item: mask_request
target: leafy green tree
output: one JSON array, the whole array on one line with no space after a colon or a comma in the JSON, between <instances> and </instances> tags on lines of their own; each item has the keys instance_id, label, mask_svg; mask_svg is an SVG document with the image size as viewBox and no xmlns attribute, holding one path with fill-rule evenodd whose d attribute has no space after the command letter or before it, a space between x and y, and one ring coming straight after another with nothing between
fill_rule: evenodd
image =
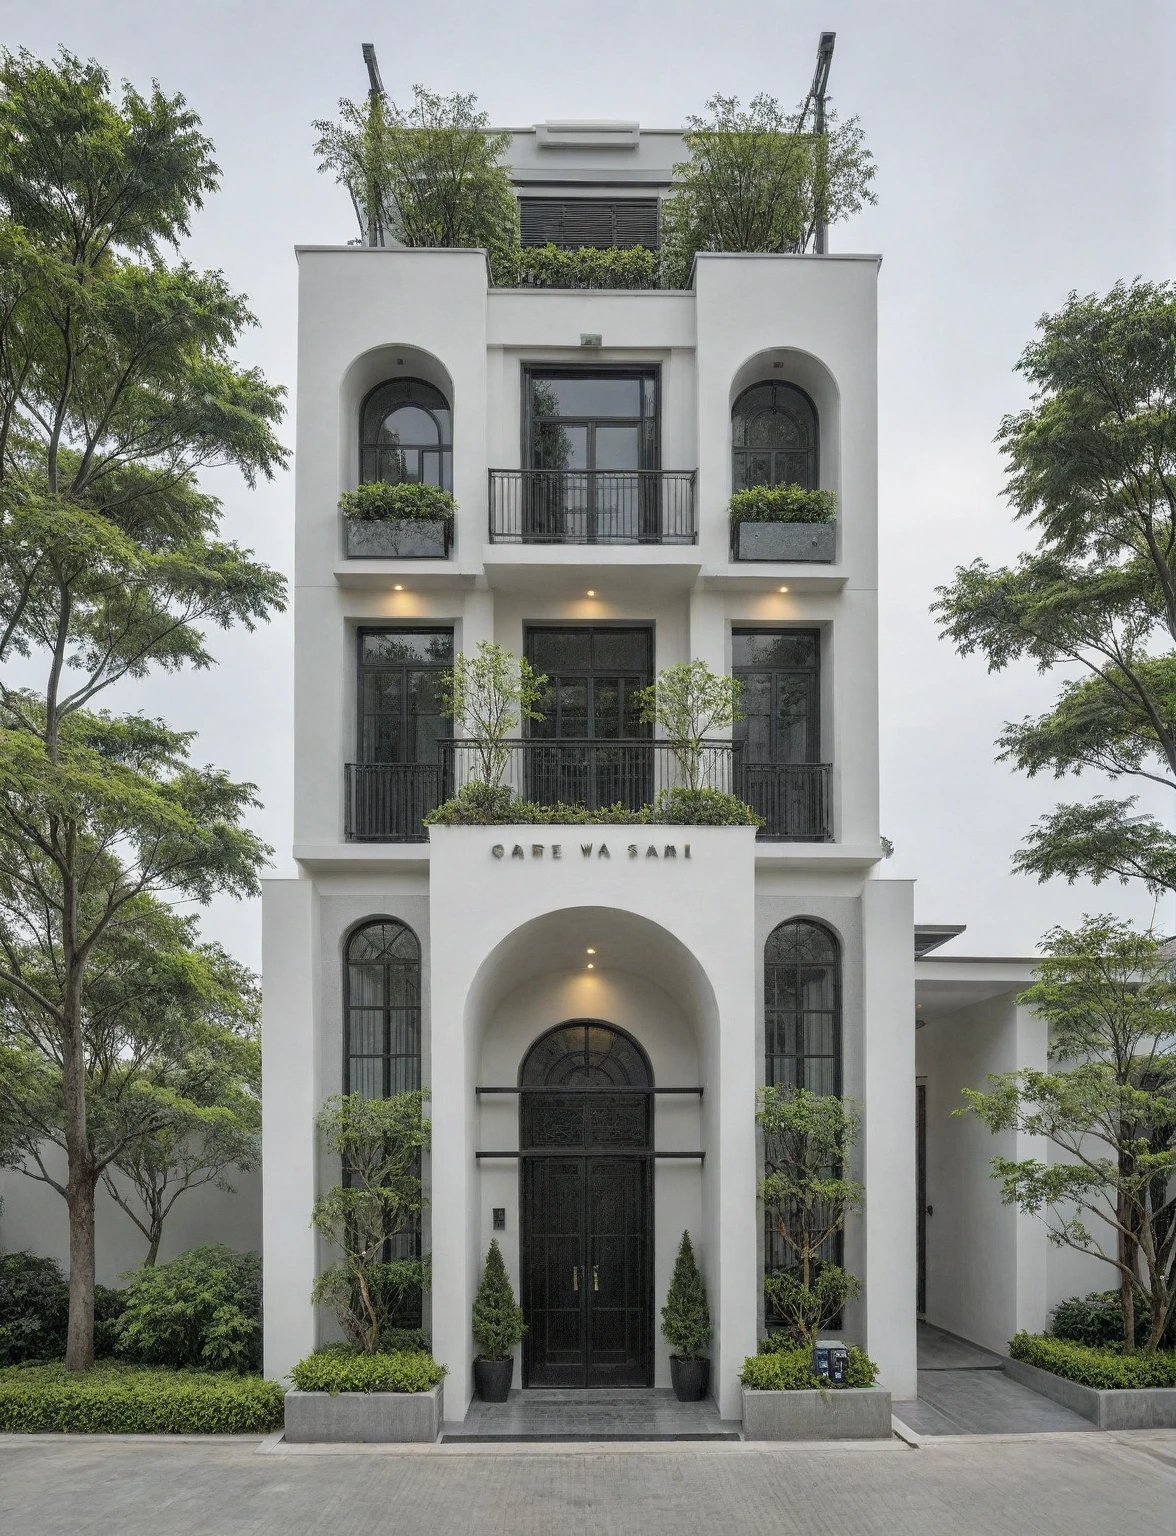
<instances>
[{"instance_id":1,"label":"leafy green tree","mask_svg":"<svg viewBox=\"0 0 1176 1536\"><path fill-rule=\"evenodd\" d=\"M402 109L380 92L372 92L361 102L340 99L338 121L318 120L313 125L319 137L314 145L320 173L330 172L349 192L369 244L438 247L485 247L493 256L507 255L518 246L518 210L508 171L501 161L510 144L510 133L492 133L487 113L478 110L475 95L441 96L416 85L411 106Z\"/></svg>"},{"instance_id":2,"label":"leafy green tree","mask_svg":"<svg viewBox=\"0 0 1176 1536\"><path fill-rule=\"evenodd\" d=\"M493 1239L488 1250L483 1275L472 1308L472 1331L481 1358L495 1361L506 1360L527 1331L521 1307L517 1304L498 1242Z\"/></svg>"},{"instance_id":3,"label":"leafy green tree","mask_svg":"<svg viewBox=\"0 0 1176 1536\"><path fill-rule=\"evenodd\" d=\"M478 781L494 788L498 786L508 758L506 740L520 727L522 720L540 720L545 717L534 707L543 697L546 674L535 674L527 659L516 657L499 643L479 641L475 653L457 653L452 669L441 675L443 713L455 720L473 743L478 767Z\"/></svg>"},{"instance_id":4,"label":"leafy green tree","mask_svg":"<svg viewBox=\"0 0 1176 1536\"><path fill-rule=\"evenodd\" d=\"M1125 1353L1136 1350L1136 1312L1140 1303L1147 1322L1140 1348L1156 1351L1176 1311L1176 978L1159 940L1106 916L1086 918L1079 930L1054 929L1045 938L1037 982L1019 997L1050 1025L1050 1058L1067 1066L992 1075L988 1091L964 1089L968 1107L993 1133L1013 1131L1047 1139L1061 1155L1053 1160L996 1158L991 1165L1006 1202L1045 1220L1052 1243L1092 1255L1117 1270Z\"/></svg>"},{"instance_id":5,"label":"leafy green tree","mask_svg":"<svg viewBox=\"0 0 1176 1536\"><path fill-rule=\"evenodd\" d=\"M1034 529L1037 545L1013 566L993 568L980 558L956 571L952 583L939 589L935 611L959 654L981 653L993 672L1027 658L1043 672L1070 671L1051 710L1006 725L999 739L1001 759L1032 775L1049 771L1057 778L1094 769L1119 779L1176 788L1176 479L1176 284L1118 283L1106 296L1071 294L1059 313L1043 317L1017 368L1035 389L1030 407L1003 420L999 435L1009 477L1006 493L1017 517ZM1014 859L1014 868L1038 877L1143 879L1154 892L1176 889L1176 837L1155 817L1135 813L1136 799L1099 796L1087 803L1060 804L1033 829Z\"/></svg>"},{"instance_id":6,"label":"leafy green tree","mask_svg":"<svg viewBox=\"0 0 1176 1536\"><path fill-rule=\"evenodd\" d=\"M40 1014L40 1035L25 1051L26 1083L59 1075L70 1225L69 1370L86 1369L93 1359L94 1196L103 1166L94 1159L88 1122L88 989L102 973L97 958L139 943L146 958L160 926L160 900L207 901L217 893L251 894L268 850L241 822L254 801L251 787L187 760L191 737L139 716L118 718L94 708L104 689L157 667L210 666L204 626L255 625L284 601L283 578L219 536L220 504L197 485L202 469L233 465L250 485L286 462L275 434L284 392L232 361L232 347L253 316L220 275L163 260L218 179L209 143L182 97L125 89L116 103L105 71L63 52L50 64L22 52L0 61L0 669L0 988Z\"/></svg>"},{"instance_id":7,"label":"leafy green tree","mask_svg":"<svg viewBox=\"0 0 1176 1536\"><path fill-rule=\"evenodd\" d=\"M828 1243L843 1230L847 1214L861 1208L864 1196L863 1185L845 1176L850 1154L859 1134L860 1119L853 1101L835 1096L817 1095L804 1089L769 1085L759 1091L756 1118L764 1137L765 1173L759 1185L760 1199L793 1262L788 1269L765 1280L765 1294L770 1304L802 1343L810 1347L818 1334L860 1290L860 1281L827 1259Z\"/></svg>"},{"instance_id":8,"label":"leafy green tree","mask_svg":"<svg viewBox=\"0 0 1176 1536\"><path fill-rule=\"evenodd\" d=\"M642 722L657 725L662 729L683 774L684 788L691 791L716 787L705 782L707 776L704 765L707 741L729 730L734 721L741 719L742 681L733 677L715 674L703 660L695 659L662 669L653 685L636 693L635 698Z\"/></svg>"},{"instance_id":9,"label":"leafy green tree","mask_svg":"<svg viewBox=\"0 0 1176 1536\"><path fill-rule=\"evenodd\" d=\"M670 1285L662 1312L662 1333L679 1359L689 1361L705 1358L713 1331L703 1278L697 1264L689 1231L684 1229Z\"/></svg>"},{"instance_id":10,"label":"leafy green tree","mask_svg":"<svg viewBox=\"0 0 1176 1536\"><path fill-rule=\"evenodd\" d=\"M244 1372L261 1370L262 1257L254 1252L237 1252L222 1244L195 1246L164 1265L148 1265L130 1273L123 1297L124 1307L115 1326L117 1353L137 1363L175 1368L201 1368Z\"/></svg>"},{"instance_id":11,"label":"leafy green tree","mask_svg":"<svg viewBox=\"0 0 1176 1536\"><path fill-rule=\"evenodd\" d=\"M413 1231L425 1203L421 1174L421 1156L429 1147L430 1122L423 1117L427 1090L415 1090L381 1099L368 1099L356 1093L328 1098L316 1122L326 1150L340 1158L341 1180L315 1202L311 1222L340 1257L317 1278L311 1300L332 1307L350 1344L368 1355L378 1350L381 1336L391 1326L397 1299L427 1283L427 1259L383 1259L387 1244Z\"/></svg>"},{"instance_id":12,"label":"leafy green tree","mask_svg":"<svg viewBox=\"0 0 1176 1536\"><path fill-rule=\"evenodd\" d=\"M808 249L818 225L848 217L876 200L872 187L876 169L856 116L841 124L830 111L825 135L814 134L809 127L808 104L790 113L774 98L762 93L742 108L738 98L716 95L706 102L706 116L688 116L684 139L690 159L674 167L675 189L662 205L662 249L668 286L685 287L695 253L707 251L798 253Z\"/></svg>"}]
</instances>

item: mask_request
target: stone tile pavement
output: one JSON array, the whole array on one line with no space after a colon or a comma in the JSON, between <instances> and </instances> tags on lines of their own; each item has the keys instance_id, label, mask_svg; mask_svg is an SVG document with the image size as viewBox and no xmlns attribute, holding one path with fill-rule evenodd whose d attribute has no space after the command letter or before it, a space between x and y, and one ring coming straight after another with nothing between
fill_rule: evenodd
<instances>
[{"instance_id":1,"label":"stone tile pavement","mask_svg":"<svg viewBox=\"0 0 1176 1536\"><path fill-rule=\"evenodd\" d=\"M1111 1434L948 1438L913 1450L896 1440L869 1444L760 1446L738 1443L588 1446L482 1445L351 1449L303 1447L261 1456L254 1441L201 1443L48 1436L0 1438L0 1530L30 1536L385 1536L678 1536L857 1536L1101 1536L1133 1528L1168 1533L1176 1510L1176 1431Z\"/></svg>"},{"instance_id":2,"label":"stone tile pavement","mask_svg":"<svg viewBox=\"0 0 1176 1536\"><path fill-rule=\"evenodd\" d=\"M740 1426L722 1421L713 1400L680 1404L671 1389L582 1390L570 1391L534 1389L512 1391L506 1404L494 1404L473 1400L463 1423L442 1425L443 1442L560 1441L739 1440Z\"/></svg>"}]
</instances>

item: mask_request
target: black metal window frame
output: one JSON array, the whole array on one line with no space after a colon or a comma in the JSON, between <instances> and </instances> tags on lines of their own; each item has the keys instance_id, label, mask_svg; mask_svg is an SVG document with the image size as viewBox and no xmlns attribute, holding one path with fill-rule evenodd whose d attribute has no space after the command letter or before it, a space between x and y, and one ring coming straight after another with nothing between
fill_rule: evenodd
<instances>
[{"instance_id":1,"label":"black metal window frame","mask_svg":"<svg viewBox=\"0 0 1176 1536\"><path fill-rule=\"evenodd\" d=\"M653 1111L655 1088L653 1069L646 1051L629 1032L610 1022L599 1019L576 1018L565 1020L545 1031L531 1043L521 1061L519 1071L519 1134L520 1156L614 1155L653 1158ZM644 1103L644 1128L641 1137L615 1144L584 1138L579 1143L533 1142L531 1132L535 1102L548 1105L565 1095L582 1103L590 1114L592 1105L615 1095L628 1100L642 1099ZM571 1061L580 1053L586 1074L594 1070L590 1061L591 1032L596 1029L614 1037L634 1053L644 1082L562 1085L527 1081L528 1070L545 1042L567 1031L583 1030L583 1044L581 1053L565 1052L563 1059Z\"/></svg>"},{"instance_id":2,"label":"black metal window frame","mask_svg":"<svg viewBox=\"0 0 1176 1536\"><path fill-rule=\"evenodd\" d=\"M373 635L424 634L448 634L455 646L456 636L454 624L420 622L416 624L371 624L356 626L356 713L355 726L356 760L361 764L366 762L365 747L364 679L366 672L380 670L366 663L364 657L364 639ZM448 663L422 664L421 670L445 671L452 667L452 660ZM382 759L371 759L376 762Z\"/></svg>"},{"instance_id":3,"label":"black metal window frame","mask_svg":"<svg viewBox=\"0 0 1176 1536\"><path fill-rule=\"evenodd\" d=\"M760 379L741 391L731 407L732 437L732 490L763 484L772 485L788 483L804 484L806 490L820 487L820 415L816 403L808 391L796 384L786 380ZM765 447L754 448L736 443L736 422L741 406L753 392L763 389L792 392L803 401L811 414L812 443L807 450ZM776 474L777 455L795 455L803 451L808 453L809 463L805 481L798 481L796 477ZM771 459L771 469L768 481L748 480L744 463L744 473L740 475L740 462L757 454L768 454Z\"/></svg>"},{"instance_id":4,"label":"black metal window frame","mask_svg":"<svg viewBox=\"0 0 1176 1536\"><path fill-rule=\"evenodd\" d=\"M638 428L642 459L650 458L633 471L615 470L608 473L622 474L661 470L661 428L662 386L660 365L588 364L583 365L530 363L522 368L522 423L521 461L524 468L533 468L534 430L536 420L572 425L634 426ZM654 394L650 443L646 445L642 428L647 420L643 413L635 417L545 416L536 418L532 412L533 386L536 379L578 379L587 377L622 378L652 381ZM595 465L588 465L583 473L595 473Z\"/></svg>"},{"instance_id":5,"label":"black metal window frame","mask_svg":"<svg viewBox=\"0 0 1176 1536\"><path fill-rule=\"evenodd\" d=\"M625 619L596 621L592 619L528 623L524 626L523 653L528 662L533 665L533 639L537 634L573 631L592 633L603 631L627 631L641 634L647 639L649 664L646 671L621 668L597 673L591 666L582 674L588 679L588 707L590 715L594 709L593 681L596 677L626 679L632 685L640 680L640 687L649 687L655 678L656 627L653 621L636 621ZM602 737L591 736L583 739L607 741L652 739L652 726L638 726L634 736ZM558 733L559 717L557 712L554 734L549 737L537 734L534 727L541 722L526 722L527 739L557 743L562 739Z\"/></svg>"},{"instance_id":6,"label":"black metal window frame","mask_svg":"<svg viewBox=\"0 0 1176 1536\"><path fill-rule=\"evenodd\" d=\"M419 475L415 483L437 484L447 490L452 490L453 447L452 430L453 406L441 389L428 381L415 376L398 376L380 381L364 396L359 413L360 482L367 483L383 480L387 477L378 472L379 456L385 451L378 442L378 435L383 423L396 407L383 411L374 423L369 423L369 418L378 408L378 395L394 386L409 386L420 390L420 399L409 398L396 402L397 406L410 405L430 416L436 423L439 437L435 443L401 443L398 448L420 454L437 455L439 475L438 481L426 481ZM438 409L443 409L450 417L447 425L437 418ZM373 473L373 459L377 470ZM413 477L405 477L411 483Z\"/></svg>"},{"instance_id":7,"label":"black metal window frame","mask_svg":"<svg viewBox=\"0 0 1176 1536\"><path fill-rule=\"evenodd\" d=\"M399 1091L408 1091L421 1086L422 1068L421 1038L422 1018L421 996L422 956L419 937L411 926L402 919L387 914L368 916L348 931L343 948L344 998L342 1084L344 1094L361 1091L354 1083L353 1061L362 1060L381 1060L381 1097L386 1098ZM362 937L374 929L391 927L398 930L397 938L406 935L412 940L416 955L410 960L358 960L353 958L353 948ZM354 1013L359 1010L382 1013L379 1030L382 1049L377 1052L357 1052L353 1050ZM356 1002L353 993L352 968L359 966L378 967L382 973L382 1003L378 1005ZM415 1005L392 1004L389 971L393 968L415 969ZM416 1040L415 1051L393 1051L395 1024L392 1014L404 1014ZM414 1068L403 1075L414 1080L395 1088L393 1080L393 1062L412 1063Z\"/></svg>"},{"instance_id":8,"label":"black metal window frame","mask_svg":"<svg viewBox=\"0 0 1176 1536\"><path fill-rule=\"evenodd\" d=\"M813 679L812 696L813 704L809 732L809 751L805 763L817 764L823 761L822 748L822 727L823 637L821 627L809 625L762 625L734 624L731 630L732 641L742 635L801 636L813 639L815 660L813 667L777 667L761 669L798 675L811 675ZM759 668L738 666L732 661L732 675L736 677ZM740 722L736 722L734 739L741 740ZM769 761L780 761L773 756Z\"/></svg>"}]
</instances>

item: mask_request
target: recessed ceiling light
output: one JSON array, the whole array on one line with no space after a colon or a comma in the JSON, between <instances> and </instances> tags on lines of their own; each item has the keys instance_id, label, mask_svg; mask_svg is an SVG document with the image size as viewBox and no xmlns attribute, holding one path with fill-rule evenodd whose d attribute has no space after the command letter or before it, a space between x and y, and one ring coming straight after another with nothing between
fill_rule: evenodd
<instances>
[{"instance_id":1,"label":"recessed ceiling light","mask_svg":"<svg viewBox=\"0 0 1176 1536\"><path fill-rule=\"evenodd\" d=\"M586 593L587 597L594 598L596 594L594 589L588 589Z\"/></svg>"},{"instance_id":2,"label":"recessed ceiling light","mask_svg":"<svg viewBox=\"0 0 1176 1536\"><path fill-rule=\"evenodd\" d=\"M585 952L589 955L593 955L596 953L596 949L593 947L588 947Z\"/></svg>"},{"instance_id":3,"label":"recessed ceiling light","mask_svg":"<svg viewBox=\"0 0 1176 1536\"><path fill-rule=\"evenodd\" d=\"M588 962L587 969L594 969L594 962Z\"/></svg>"},{"instance_id":4,"label":"recessed ceiling light","mask_svg":"<svg viewBox=\"0 0 1176 1536\"><path fill-rule=\"evenodd\" d=\"M394 587L394 591L399 592L404 590L402 584L395 584Z\"/></svg>"},{"instance_id":5,"label":"recessed ceiling light","mask_svg":"<svg viewBox=\"0 0 1176 1536\"><path fill-rule=\"evenodd\" d=\"M789 589L787 586L782 586L778 589L780 593L787 593Z\"/></svg>"}]
</instances>

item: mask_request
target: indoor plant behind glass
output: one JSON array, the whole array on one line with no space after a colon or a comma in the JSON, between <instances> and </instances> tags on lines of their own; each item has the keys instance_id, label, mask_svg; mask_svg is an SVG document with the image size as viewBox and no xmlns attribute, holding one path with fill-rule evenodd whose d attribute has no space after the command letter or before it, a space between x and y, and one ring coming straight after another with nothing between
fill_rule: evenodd
<instances>
[{"instance_id":1,"label":"indoor plant behind glass","mask_svg":"<svg viewBox=\"0 0 1176 1536\"><path fill-rule=\"evenodd\" d=\"M488 1249L483 1276L472 1309L473 1334L480 1352L474 1361L475 1388L479 1397L486 1402L505 1402L509 1395L513 1372L513 1351L526 1331L522 1310L516 1302L498 1243L495 1238Z\"/></svg>"},{"instance_id":2,"label":"indoor plant behind glass","mask_svg":"<svg viewBox=\"0 0 1176 1536\"><path fill-rule=\"evenodd\" d=\"M807 489L795 483L771 486L755 486L735 492L730 501L732 532L732 555L735 560L833 562L836 548L836 499L833 491L821 489Z\"/></svg>"},{"instance_id":3,"label":"indoor plant behind glass","mask_svg":"<svg viewBox=\"0 0 1176 1536\"><path fill-rule=\"evenodd\" d=\"M339 505L344 515L344 554L349 558L447 558L451 548L455 503L451 492L426 483L373 481L362 484L342 494Z\"/></svg>"},{"instance_id":4,"label":"indoor plant behind glass","mask_svg":"<svg viewBox=\"0 0 1176 1536\"><path fill-rule=\"evenodd\" d=\"M696 1401L705 1397L709 1386L709 1359L705 1354L713 1333L703 1278L697 1265L689 1232L684 1230L665 1304L662 1310L662 1333L671 1346L671 1374L674 1391L679 1402Z\"/></svg>"}]
</instances>

